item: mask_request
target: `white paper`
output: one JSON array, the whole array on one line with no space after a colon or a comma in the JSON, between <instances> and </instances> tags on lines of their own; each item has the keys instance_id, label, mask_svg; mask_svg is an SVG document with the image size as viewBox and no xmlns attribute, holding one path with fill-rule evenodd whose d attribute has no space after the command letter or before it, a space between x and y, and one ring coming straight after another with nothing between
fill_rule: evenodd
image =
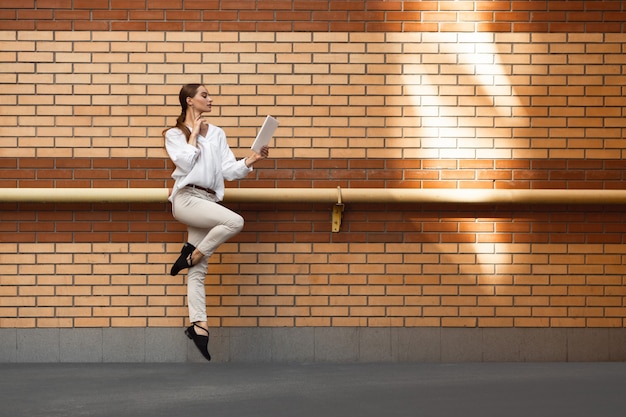
<instances>
[{"instance_id":1,"label":"white paper","mask_svg":"<svg viewBox=\"0 0 626 417\"><path fill-rule=\"evenodd\" d=\"M252 150L257 153L260 153L262 147L268 145L271 139L279 124L278 120L268 114L261 128L258 133L254 142L251 147Z\"/></svg>"}]
</instances>

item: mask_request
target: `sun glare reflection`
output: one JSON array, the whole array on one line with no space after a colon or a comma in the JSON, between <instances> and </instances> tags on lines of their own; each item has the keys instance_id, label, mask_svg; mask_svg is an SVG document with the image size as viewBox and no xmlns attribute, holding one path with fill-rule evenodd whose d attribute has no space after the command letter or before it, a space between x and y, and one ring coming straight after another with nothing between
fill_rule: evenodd
<instances>
[{"instance_id":1,"label":"sun glare reflection","mask_svg":"<svg viewBox=\"0 0 626 417\"><path fill-rule=\"evenodd\" d=\"M414 62L406 65L407 71L404 88L405 94L411 96L414 107L410 114L420 122L417 131L419 147L410 151L411 158L456 160L512 158L513 153L513 128L519 123L529 123L523 117L518 121L512 120L514 115L518 116L524 113L519 109L525 105L515 94L513 64L509 62L513 47L512 43L497 43L495 33L460 33L453 37L448 33L424 35L422 42L426 42L420 51L416 45L411 47L416 55ZM466 274L470 286L474 281L475 290L484 297L498 297L500 286L510 286L513 282L511 269L513 254L506 242L492 243L480 243L480 232L475 232L475 243L459 244L459 254L466 253L475 256L475 264L470 268L459 263L459 274ZM476 214L475 223L490 223L493 227L490 233L494 236L497 220L492 217L483 218ZM453 264L458 256L441 251L439 262ZM434 169L444 170L443 164ZM478 277L472 282L469 277ZM457 161L456 169L460 168Z\"/></svg>"},{"instance_id":2,"label":"sun glare reflection","mask_svg":"<svg viewBox=\"0 0 626 417\"><path fill-rule=\"evenodd\" d=\"M414 73L406 74L405 93L411 96L420 125L420 149L412 155L416 157L447 159L511 158L512 150L501 147L503 138L513 138L512 131L515 121L508 125L501 120L511 120L513 114L519 115L520 111L514 112L514 108L523 106L522 101L514 93L512 65L504 57L511 54L511 44L495 43L495 33L462 33L453 38L448 34L443 34L441 42L429 37L429 41L437 43L437 48L426 47L415 60L420 64L409 64L409 71L420 72L419 86Z\"/></svg>"}]
</instances>

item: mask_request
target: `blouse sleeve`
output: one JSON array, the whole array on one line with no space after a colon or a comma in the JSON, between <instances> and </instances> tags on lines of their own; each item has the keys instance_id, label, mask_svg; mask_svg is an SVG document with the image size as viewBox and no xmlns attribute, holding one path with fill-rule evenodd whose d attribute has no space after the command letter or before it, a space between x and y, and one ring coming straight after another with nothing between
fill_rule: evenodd
<instances>
[{"instance_id":1,"label":"blouse sleeve","mask_svg":"<svg viewBox=\"0 0 626 417\"><path fill-rule=\"evenodd\" d=\"M185 135L178 129L172 128L166 132L165 141L166 150L171 160L179 170L185 173L190 172L199 156L200 152L198 148L187 143Z\"/></svg>"},{"instance_id":2,"label":"blouse sleeve","mask_svg":"<svg viewBox=\"0 0 626 417\"><path fill-rule=\"evenodd\" d=\"M244 178L254 169L245 165L245 159L237 160L234 155L227 142L225 134L222 131L220 135L221 148L222 170L224 178L229 181Z\"/></svg>"}]
</instances>

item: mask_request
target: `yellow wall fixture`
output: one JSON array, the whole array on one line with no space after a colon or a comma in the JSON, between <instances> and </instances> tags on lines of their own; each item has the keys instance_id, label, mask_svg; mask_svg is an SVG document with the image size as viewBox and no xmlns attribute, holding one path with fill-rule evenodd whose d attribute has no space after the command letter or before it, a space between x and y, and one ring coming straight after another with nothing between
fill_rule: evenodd
<instances>
[{"instance_id":1,"label":"yellow wall fixture","mask_svg":"<svg viewBox=\"0 0 626 417\"><path fill-rule=\"evenodd\" d=\"M274 203L325 203L341 205L352 203L444 203L469 204L626 204L626 190L587 190L527 189L523 190L499 189L409 189L339 188L226 188L224 202L237 203L257 202ZM0 188L0 203L38 202L43 203L61 203L166 202L169 194L169 189L165 188Z\"/></svg>"},{"instance_id":2,"label":"yellow wall fixture","mask_svg":"<svg viewBox=\"0 0 626 417\"><path fill-rule=\"evenodd\" d=\"M332 221L332 232L339 232L341 225L342 218L342 214L344 210L344 205L342 202L342 191L340 187L337 187L337 202L333 208Z\"/></svg>"}]
</instances>

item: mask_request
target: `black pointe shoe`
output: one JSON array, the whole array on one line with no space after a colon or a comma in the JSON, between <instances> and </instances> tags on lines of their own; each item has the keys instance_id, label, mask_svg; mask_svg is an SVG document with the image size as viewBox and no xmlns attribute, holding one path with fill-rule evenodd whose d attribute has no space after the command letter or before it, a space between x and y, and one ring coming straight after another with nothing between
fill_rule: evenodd
<instances>
[{"instance_id":1,"label":"black pointe shoe","mask_svg":"<svg viewBox=\"0 0 626 417\"><path fill-rule=\"evenodd\" d=\"M194 323L185 330L185 333L189 339L193 340L196 346L205 358L209 361L212 360L208 350L209 334L208 330ZM200 335L195 332L194 326L207 332L207 335Z\"/></svg>"},{"instance_id":2,"label":"black pointe shoe","mask_svg":"<svg viewBox=\"0 0 626 417\"><path fill-rule=\"evenodd\" d=\"M195 250L195 246L187 242L183 246L181 250L181 254L172 267L170 274L173 276L177 275L181 270L193 266L191 256L194 250Z\"/></svg>"}]
</instances>

